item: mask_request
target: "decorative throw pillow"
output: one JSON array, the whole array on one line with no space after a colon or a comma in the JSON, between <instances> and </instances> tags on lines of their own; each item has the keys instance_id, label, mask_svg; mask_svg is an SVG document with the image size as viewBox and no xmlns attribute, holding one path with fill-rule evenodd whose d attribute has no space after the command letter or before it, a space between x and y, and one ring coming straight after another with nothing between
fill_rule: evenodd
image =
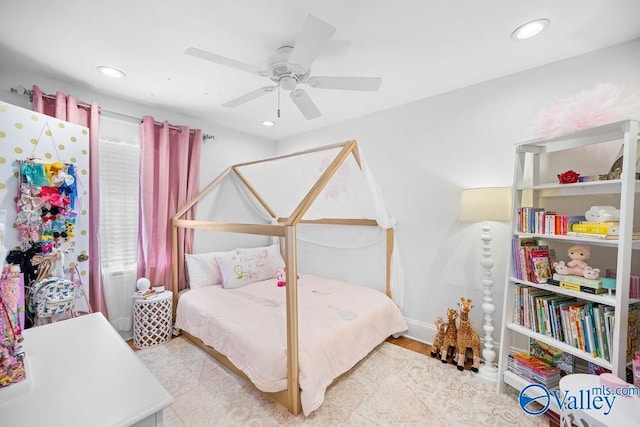
<instances>
[{"instance_id":1,"label":"decorative throw pillow","mask_svg":"<svg viewBox=\"0 0 640 427\"><path fill-rule=\"evenodd\" d=\"M222 279L222 284L224 288L235 288L259 281L276 278L277 274L284 266L284 261L280 254L278 245L273 245L266 247L239 249L236 254L224 254L216 256L216 260L219 266Z\"/></svg>"},{"instance_id":2,"label":"decorative throw pillow","mask_svg":"<svg viewBox=\"0 0 640 427\"><path fill-rule=\"evenodd\" d=\"M226 254L236 254L238 250L233 250L226 252L215 252L195 254L185 254L186 268L189 286L192 289L221 284L222 280L220 269L216 260L216 256Z\"/></svg>"}]
</instances>

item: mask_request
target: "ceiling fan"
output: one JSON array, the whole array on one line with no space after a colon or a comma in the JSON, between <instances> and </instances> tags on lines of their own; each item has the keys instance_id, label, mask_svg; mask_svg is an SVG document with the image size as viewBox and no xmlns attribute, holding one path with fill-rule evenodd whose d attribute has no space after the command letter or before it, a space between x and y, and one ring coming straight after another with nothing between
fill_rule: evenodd
<instances>
[{"instance_id":1,"label":"ceiling fan","mask_svg":"<svg viewBox=\"0 0 640 427\"><path fill-rule=\"evenodd\" d=\"M311 76L311 65L337 30L332 26L309 14L305 22L300 35L294 46L282 46L269 58L267 67L263 70L257 67L247 64L193 47L186 49L185 53L189 55L254 74L269 78L275 85L259 88L225 103L222 107L236 107L253 100L278 88L290 91L290 98L308 121L322 115L307 93L297 85L306 84L313 88L346 90L375 91L379 89L382 79L378 77L316 76Z\"/></svg>"}]
</instances>

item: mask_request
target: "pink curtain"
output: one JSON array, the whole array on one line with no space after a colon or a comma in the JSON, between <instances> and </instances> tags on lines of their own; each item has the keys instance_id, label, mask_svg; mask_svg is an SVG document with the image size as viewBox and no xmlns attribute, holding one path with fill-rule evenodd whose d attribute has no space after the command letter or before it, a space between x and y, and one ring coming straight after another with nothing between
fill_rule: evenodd
<instances>
[{"instance_id":1,"label":"pink curtain","mask_svg":"<svg viewBox=\"0 0 640 427\"><path fill-rule=\"evenodd\" d=\"M138 277L147 277L153 285L163 284L170 289L172 282L171 233L172 229L171 220L176 211L199 193L199 176L202 135L201 130L190 130L187 126L170 127L168 121L158 125L151 116L144 116L140 130L141 134L140 183L140 223L138 258ZM178 259L183 261L185 250L188 254L192 251L194 231L181 229L178 235ZM186 285L184 263L179 261L179 289L184 289ZM195 207L184 215L184 219L194 219Z\"/></svg>"},{"instance_id":2,"label":"pink curtain","mask_svg":"<svg viewBox=\"0 0 640 427\"><path fill-rule=\"evenodd\" d=\"M89 166L90 170L89 191L89 236L98 236L99 212L99 178L98 155L99 120L99 108L97 102L92 102L89 107L80 106L80 102L75 97L58 92L55 99L44 97L42 92L37 86L33 86L33 101L32 109L37 112L89 128ZM105 303L99 265L100 256L97 238L90 238L89 247L89 293L91 306L94 312L100 311L108 318L107 308Z\"/></svg>"}]
</instances>

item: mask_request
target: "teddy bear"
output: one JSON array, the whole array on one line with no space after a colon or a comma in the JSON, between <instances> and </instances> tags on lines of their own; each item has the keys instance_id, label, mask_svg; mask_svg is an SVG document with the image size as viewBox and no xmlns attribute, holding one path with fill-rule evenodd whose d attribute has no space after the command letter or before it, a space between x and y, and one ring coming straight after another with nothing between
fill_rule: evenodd
<instances>
[{"instance_id":1,"label":"teddy bear","mask_svg":"<svg viewBox=\"0 0 640 427\"><path fill-rule=\"evenodd\" d=\"M573 245L568 250L568 254L571 259L572 260L565 264L564 261L554 262L553 265L556 273L564 275L572 275L581 276L589 278L598 278L600 270L591 268L585 261L590 258L590 246L586 245Z\"/></svg>"}]
</instances>

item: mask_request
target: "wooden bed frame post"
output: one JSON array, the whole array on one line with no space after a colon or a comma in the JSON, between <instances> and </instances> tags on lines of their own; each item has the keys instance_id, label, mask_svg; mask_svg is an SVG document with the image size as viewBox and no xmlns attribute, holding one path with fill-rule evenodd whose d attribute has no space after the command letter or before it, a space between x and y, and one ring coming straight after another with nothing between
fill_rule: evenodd
<instances>
[{"instance_id":1,"label":"wooden bed frame post","mask_svg":"<svg viewBox=\"0 0 640 427\"><path fill-rule=\"evenodd\" d=\"M299 379L299 355L298 332L298 313L297 290L297 259L296 236L296 227L291 225L285 226L285 252L286 276L286 299L287 355L287 405L290 412L294 415L298 415L301 410L300 391L298 379Z\"/></svg>"},{"instance_id":2,"label":"wooden bed frame post","mask_svg":"<svg viewBox=\"0 0 640 427\"><path fill-rule=\"evenodd\" d=\"M386 293L389 298L393 297L392 296L391 289L391 282L392 260L392 256L394 248L394 229L389 227L386 231Z\"/></svg>"},{"instance_id":3,"label":"wooden bed frame post","mask_svg":"<svg viewBox=\"0 0 640 427\"><path fill-rule=\"evenodd\" d=\"M172 220L172 289L173 293L172 310L172 320L175 321L177 305L178 301L179 283L178 252L178 226L174 220Z\"/></svg>"}]
</instances>

